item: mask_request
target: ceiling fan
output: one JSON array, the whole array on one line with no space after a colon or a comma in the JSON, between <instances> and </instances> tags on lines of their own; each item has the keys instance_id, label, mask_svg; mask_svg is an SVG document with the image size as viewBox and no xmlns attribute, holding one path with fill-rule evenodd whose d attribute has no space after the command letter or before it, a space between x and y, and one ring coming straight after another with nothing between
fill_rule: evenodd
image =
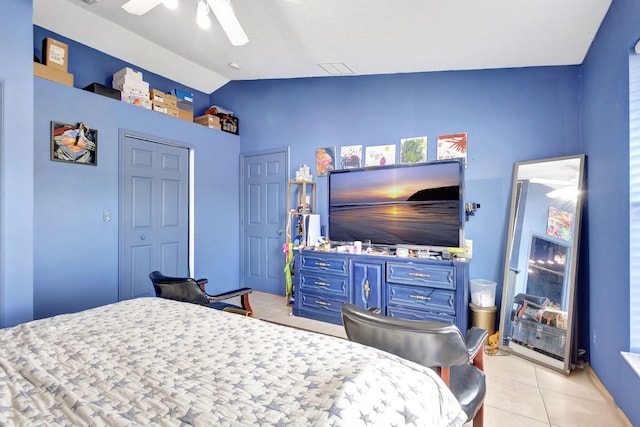
<instances>
[{"instance_id":1,"label":"ceiling fan","mask_svg":"<svg viewBox=\"0 0 640 427\"><path fill-rule=\"evenodd\" d=\"M196 19L200 28L207 29L210 24L208 14L211 9L233 46L240 46L246 44L249 40L236 15L232 7L230 0L197 0L198 2ZM155 7L162 3L169 9L175 9L178 5L178 0L128 0L122 7L126 12L136 15L143 15ZM301 3L306 0L285 0L294 3Z\"/></svg>"}]
</instances>

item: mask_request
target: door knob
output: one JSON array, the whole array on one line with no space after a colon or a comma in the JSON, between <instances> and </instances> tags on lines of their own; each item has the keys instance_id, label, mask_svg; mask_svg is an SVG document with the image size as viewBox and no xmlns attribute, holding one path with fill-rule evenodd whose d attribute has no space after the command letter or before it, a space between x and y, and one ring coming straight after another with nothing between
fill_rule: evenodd
<instances>
[{"instance_id":1,"label":"door knob","mask_svg":"<svg viewBox=\"0 0 640 427\"><path fill-rule=\"evenodd\" d=\"M140 238L141 240L145 240L146 238L146 236L145 235L141 235Z\"/></svg>"},{"instance_id":2,"label":"door knob","mask_svg":"<svg viewBox=\"0 0 640 427\"><path fill-rule=\"evenodd\" d=\"M279 229L281 230L278 230L278 234L280 235L284 234L285 231L283 229Z\"/></svg>"}]
</instances>

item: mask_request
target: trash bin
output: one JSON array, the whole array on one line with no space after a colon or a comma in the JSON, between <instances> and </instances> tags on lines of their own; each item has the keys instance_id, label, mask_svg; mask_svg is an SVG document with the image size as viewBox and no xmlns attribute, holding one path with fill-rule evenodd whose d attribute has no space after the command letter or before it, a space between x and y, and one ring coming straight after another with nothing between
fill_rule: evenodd
<instances>
[{"instance_id":1,"label":"trash bin","mask_svg":"<svg viewBox=\"0 0 640 427\"><path fill-rule=\"evenodd\" d=\"M482 307L473 303L469 303L469 307L471 311L472 317L472 326L479 327L487 330L490 336L495 333L495 319L497 308L497 306L486 307Z\"/></svg>"},{"instance_id":2,"label":"trash bin","mask_svg":"<svg viewBox=\"0 0 640 427\"><path fill-rule=\"evenodd\" d=\"M469 285L472 303L480 307L491 307L495 305L496 282L484 279L470 279Z\"/></svg>"}]
</instances>

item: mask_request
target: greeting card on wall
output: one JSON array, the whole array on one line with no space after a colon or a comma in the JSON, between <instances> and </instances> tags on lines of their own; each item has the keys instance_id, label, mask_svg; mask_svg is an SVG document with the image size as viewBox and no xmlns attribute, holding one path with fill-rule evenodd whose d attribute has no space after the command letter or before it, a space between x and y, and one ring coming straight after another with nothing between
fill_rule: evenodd
<instances>
[{"instance_id":1,"label":"greeting card on wall","mask_svg":"<svg viewBox=\"0 0 640 427\"><path fill-rule=\"evenodd\" d=\"M549 208L547 226L547 235L562 239L568 241L572 239L573 219L573 214L551 206Z\"/></svg>"},{"instance_id":2,"label":"greeting card on wall","mask_svg":"<svg viewBox=\"0 0 640 427\"><path fill-rule=\"evenodd\" d=\"M362 145L354 145L352 146L345 146L341 147L340 155L341 163L341 168L346 169L357 168L361 166L362 156Z\"/></svg>"},{"instance_id":3,"label":"greeting card on wall","mask_svg":"<svg viewBox=\"0 0 640 427\"><path fill-rule=\"evenodd\" d=\"M328 171L335 169L335 154L336 148L334 147L316 148L316 172L317 176L326 176Z\"/></svg>"},{"instance_id":4,"label":"greeting card on wall","mask_svg":"<svg viewBox=\"0 0 640 427\"><path fill-rule=\"evenodd\" d=\"M457 134L451 134L438 136L437 141L437 160L457 158L464 158L466 165L467 151L467 133L459 133Z\"/></svg>"},{"instance_id":5,"label":"greeting card on wall","mask_svg":"<svg viewBox=\"0 0 640 427\"><path fill-rule=\"evenodd\" d=\"M395 164L395 160L396 144L390 145L372 146L366 147L366 155L365 166L380 166L391 165Z\"/></svg>"},{"instance_id":6,"label":"greeting card on wall","mask_svg":"<svg viewBox=\"0 0 640 427\"><path fill-rule=\"evenodd\" d=\"M416 163L425 162L427 159L427 136L422 137L418 137L401 139L400 158L401 156L400 163Z\"/></svg>"}]
</instances>

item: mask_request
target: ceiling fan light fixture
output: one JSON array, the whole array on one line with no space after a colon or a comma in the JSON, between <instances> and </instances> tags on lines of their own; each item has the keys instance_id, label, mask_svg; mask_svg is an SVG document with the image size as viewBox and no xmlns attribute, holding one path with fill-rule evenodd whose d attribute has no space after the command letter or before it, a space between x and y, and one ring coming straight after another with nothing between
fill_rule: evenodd
<instances>
[{"instance_id":1,"label":"ceiling fan light fixture","mask_svg":"<svg viewBox=\"0 0 640 427\"><path fill-rule=\"evenodd\" d=\"M171 10L177 9L178 5L178 0L163 0L163 3L165 7Z\"/></svg>"},{"instance_id":2,"label":"ceiling fan light fixture","mask_svg":"<svg viewBox=\"0 0 640 427\"><path fill-rule=\"evenodd\" d=\"M579 194L579 190L574 186L568 186L566 187L560 188L547 193L546 192L546 196L552 199L560 199L566 201L570 201L575 202Z\"/></svg>"},{"instance_id":3,"label":"ceiling fan light fixture","mask_svg":"<svg viewBox=\"0 0 640 427\"><path fill-rule=\"evenodd\" d=\"M231 4L229 0L208 0L209 5L230 41L233 46L241 46L247 43L249 40L237 17L234 12Z\"/></svg>"},{"instance_id":4,"label":"ceiling fan light fixture","mask_svg":"<svg viewBox=\"0 0 640 427\"><path fill-rule=\"evenodd\" d=\"M569 180L559 179L537 178L535 177L528 180L532 183L537 184L541 184L549 186L564 186L571 185L573 181Z\"/></svg>"},{"instance_id":5,"label":"ceiling fan light fixture","mask_svg":"<svg viewBox=\"0 0 640 427\"><path fill-rule=\"evenodd\" d=\"M211 21L209 15L208 17L209 11L209 7L207 3L203 0L198 0L197 12L196 17L196 21L199 27L203 29L209 29L211 25Z\"/></svg>"},{"instance_id":6,"label":"ceiling fan light fixture","mask_svg":"<svg viewBox=\"0 0 640 427\"><path fill-rule=\"evenodd\" d=\"M145 14L155 7L160 4L164 0L130 0L121 6L125 11L131 14L140 16Z\"/></svg>"}]
</instances>

